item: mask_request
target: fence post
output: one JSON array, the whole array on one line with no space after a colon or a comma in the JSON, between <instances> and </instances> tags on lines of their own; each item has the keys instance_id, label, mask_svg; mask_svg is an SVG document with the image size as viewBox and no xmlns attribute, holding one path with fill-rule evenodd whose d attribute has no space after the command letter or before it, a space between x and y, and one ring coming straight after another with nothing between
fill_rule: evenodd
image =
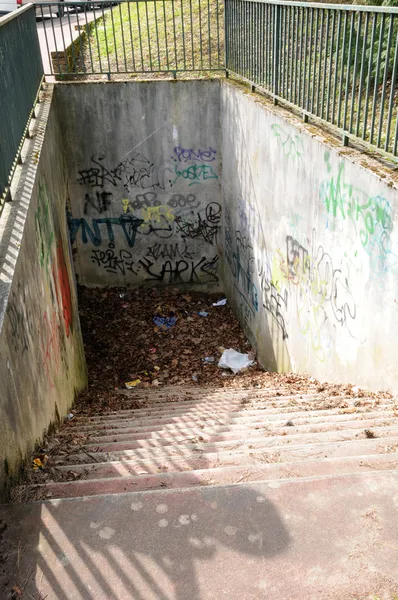
<instances>
[{"instance_id":1,"label":"fence post","mask_svg":"<svg viewBox=\"0 0 398 600\"><path fill-rule=\"evenodd\" d=\"M226 76L227 78L229 74L228 70L229 58L229 41L228 34L229 36L228 19L229 18L228 11L228 0L224 0L224 50L225 64Z\"/></svg>"},{"instance_id":2,"label":"fence post","mask_svg":"<svg viewBox=\"0 0 398 600\"><path fill-rule=\"evenodd\" d=\"M275 7L274 19L273 36L273 87L274 103L275 105L279 102L276 97L279 95L279 84L280 52L280 23L281 5L274 5Z\"/></svg>"}]
</instances>

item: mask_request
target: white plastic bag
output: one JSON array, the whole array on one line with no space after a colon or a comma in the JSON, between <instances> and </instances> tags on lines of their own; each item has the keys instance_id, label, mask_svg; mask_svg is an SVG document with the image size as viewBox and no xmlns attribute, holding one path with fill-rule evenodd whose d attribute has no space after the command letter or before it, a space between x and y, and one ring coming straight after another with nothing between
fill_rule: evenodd
<instances>
[{"instance_id":1,"label":"white plastic bag","mask_svg":"<svg viewBox=\"0 0 398 600\"><path fill-rule=\"evenodd\" d=\"M254 361L249 359L248 354L243 354L232 349L226 349L223 353L218 364L219 367L224 368L228 368L232 370L234 374L252 365Z\"/></svg>"}]
</instances>

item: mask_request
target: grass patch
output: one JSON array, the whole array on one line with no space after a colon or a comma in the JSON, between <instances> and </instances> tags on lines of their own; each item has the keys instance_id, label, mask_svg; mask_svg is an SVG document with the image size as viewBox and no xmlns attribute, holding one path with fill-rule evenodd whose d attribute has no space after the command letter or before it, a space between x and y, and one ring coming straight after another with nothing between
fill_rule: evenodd
<instances>
[{"instance_id":1,"label":"grass patch","mask_svg":"<svg viewBox=\"0 0 398 600\"><path fill-rule=\"evenodd\" d=\"M119 4L110 10L97 9L98 19L95 25L91 27L84 45L79 67L84 72L141 73L189 71L215 71L223 68L224 57L223 20L223 8L220 0L149 0L145 2L127 2Z\"/></svg>"}]
</instances>

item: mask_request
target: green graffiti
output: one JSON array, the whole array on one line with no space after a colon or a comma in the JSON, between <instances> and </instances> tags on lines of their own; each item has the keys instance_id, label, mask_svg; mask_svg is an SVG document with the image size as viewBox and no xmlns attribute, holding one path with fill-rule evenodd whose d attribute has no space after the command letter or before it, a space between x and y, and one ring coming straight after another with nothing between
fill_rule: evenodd
<instances>
[{"instance_id":1,"label":"green graffiti","mask_svg":"<svg viewBox=\"0 0 398 600\"><path fill-rule=\"evenodd\" d=\"M45 184L39 184L38 205L35 215L35 222L38 245L39 257L40 265L48 270L48 268L51 256L51 250L54 239L54 234L52 222L52 216L46 188Z\"/></svg>"}]
</instances>

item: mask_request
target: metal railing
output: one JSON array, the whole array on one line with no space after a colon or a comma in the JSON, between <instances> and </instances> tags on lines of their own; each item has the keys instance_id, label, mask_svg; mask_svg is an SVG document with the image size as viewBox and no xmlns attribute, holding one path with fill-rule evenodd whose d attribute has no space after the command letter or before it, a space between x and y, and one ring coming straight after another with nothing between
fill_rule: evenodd
<instances>
[{"instance_id":1,"label":"metal railing","mask_svg":"<svg viewBox=\"0 0 398 600\"><path fill-rule=\"evenodd\" d=\"M4 203L4 200L9 193L9 188L11 180L20 156L20 151L38 95L43 76L43 69L39 44L37 35L35 13L31 4L0 19L0 189L0 213Z\"/></svg>"},{"instance_id":2,"label":"metal railing","mask_svg":"<svg viewBox=\"0 0 398 600\"><path fill-rule=\"evenodd\" d=\"M41 30L44 36L48 59L45 63L46 75L55 75L60 79L73 76L166 73L212 71L224 70L223 29L223 0L128 0L111 2L35 3L37 14L42 20ZM60 19L56 16L63 15Z\"/></svg>"},{"instance_id":3,"label":"metal railing","mask_svg":"<svg viewBox=\"0 0 398 600\"><path fill-rule=\"evenodd\" d=\"M386 155L396 157L398 150L398 96L397 81L398 59L398 9L389 7L350 6L294 2L285 3L261 0L225 0L225 35L226 69L268 94L275 100L300 110L305 120L311 117L332 125L342 133L344 145L351 138L359 140L370 148L377 149Z\"/></svg>"}]
</instances>

